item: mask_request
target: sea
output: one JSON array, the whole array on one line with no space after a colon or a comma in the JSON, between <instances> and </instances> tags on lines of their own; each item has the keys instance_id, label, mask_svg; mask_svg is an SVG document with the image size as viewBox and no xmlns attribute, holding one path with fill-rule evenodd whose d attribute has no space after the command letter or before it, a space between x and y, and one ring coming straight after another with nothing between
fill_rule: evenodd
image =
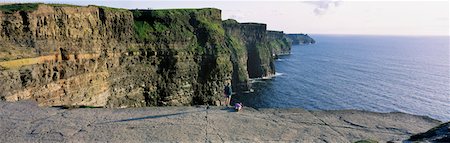
<instances>
[{"instance_id":1,"label":"sea","mask_svg":"<svg viewBox=\"0 0 450 143\"><path fill-rule=\"evenodd\" d=\"M275 61L276 73L272 79L252 79L254 92L246 94L236 95L233 100L241 102L246 106L257 108L302 108L310 110L330 110L353 109L380 112L401 112L426 116L443 121L450 121L450 66L449 37L417 36L375 36L353 35L309 35L316 40L316 44L306 45L293 45L290 55L282 56Z\"/></svg>"}]
</instances>

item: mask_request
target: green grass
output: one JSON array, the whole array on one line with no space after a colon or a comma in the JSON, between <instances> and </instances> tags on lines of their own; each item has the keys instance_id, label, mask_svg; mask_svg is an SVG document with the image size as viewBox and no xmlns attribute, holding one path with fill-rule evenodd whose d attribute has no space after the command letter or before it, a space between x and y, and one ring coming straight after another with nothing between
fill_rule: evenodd
<instances>
[{"instance_id":1,"label":"green grass","mask_svg":"<svg viewBox=\"0 0 450 143\"><path fill-rule=\"evenodd\" d=\"M142 15L142 13L140 11L136 10L132 10L133 17L138 18L136 17L141 17Z\"/></svg>"},{"instance_id":2,"label":"green grass","mask_svg":"<svg viewBox=\"0 0 450 143\"><path fill-rule=\"evenodd\" d=\"M220 35L221 36L225 36L225 32L223 28L222 27L221 23L217 23L206 20L206 18L200 18L199 20L202 25L208 32L212 32Z\"/></svg>"},{"instance_id":3,"label":"green grass","mask_svg":"<svg viewBox=\"0 0 450 143\"><path fill-rule=\"evenodd\" d=\"M222 23L227 25L232 24L239 24L236 20L232 19L226 19L228 20L224 20Z\"/></svg>"},{"instance_id":4,"label":"green grass","mask_svg":"<svg viewBox=\"0 0 450 143\"><path fill-rule=\"evenodd\" d=\"M127 12L130 11L128 9L120 8L116 8L103 6L91 5L88 6L95 6L103 9L109 11Z\"/></svg>"},{"instance_id":5,"label":"green grass","mask_svg":"<svg viewBox=\"0 0 450 143\"><path fill-rule=\"evenodd\" d=\"M192 39L193 36L195 36L196 32L194 27L206 29L204 31L210 35L219 34L223 35L224 31L219 22L213 22L207 17L202 13L208 13L209 9L171 9L169 10L130 10L133 14L135 22L135 27L137 39L142 41L144 39L150 39L151 35L159 35L155 38L164 39L170 41L178 40L183 39ZM192 24L192 20L196 20L196 24ZM151 28L150 30L145 30L145 28ZM148 25L144 24L147 23Z\"/></svg>"},{"instance_id":6,"label":"green grass","mask_svg":"<svg viewBox=\"0 0 450 143\"><path fill-rule=\"evenodd\" d=\"M47 5L55 7L82 7L78 5L63 4L55 3L51 3L53 4L47 4Z\"/></svg>"},{"instance_id":7,"label":"green grass","mask_svg":"<svg viewBox=\"0 0 450 143\"><path fill-rule=\"evenodd\" d=\"M0 5L0 11L2 11L8 13L12 13L18 11L32 11L36 10L39 5L44 3L19 3L17 4L12 4L4 5ZM120 11L124 12L129 10L126 9L120 8L115 8L103 6L90 5L88 6L93 6L101 8L106 10L113 11ZM46 5L56 7L83 7L78 5L63 4L55 3L51 3L53 4L44 4Z\"/></svg>"},{"instance_id":8,"label":"green grass","mask_svg":"<svg viewBox=\"0 0 450 143\"><path fill-rule=\"evenodd\" d=\"M226 35L226 45L233 51L232 54L234 54L238 63L238 77L240 82L244 82L248 80L248 77L247 72L245 69L246 63L239 63L239 62L243 57L247 56L246 48L241 40L231 35L227 34Z\"/></svg>"},{"instance_id":9,"label":"green grass","mask_svg":"<svg viewBox=\"0 0 450 143\"><path fill-rule=\"evenodd\" d=\"M156 32L162 32L169 31L169 28L165 25L159 22L155 22L153 25L155 33Z\"/></svg>"},{"instance_id":10,"label":"green grass","mask_svg":"<svg viewBox=\"0 0 450 143\"><path fill-rule=\"evenodd\" d=\"M135 21L134 24L134 28L136 36L137 39L141 41L149 41L155 39L149 35L150 33L150 32L154 31L151 25L144 21Z\"/></svg>"},{"instance_id":11,"label":"green grass","mask_svg":"<svg viewBox=\"0 0 450 143\"><path fill-rule=\"evenodd\" d=\"M0 7L0 11L6 12L7 13L12 13L18 11L32 11L36 10L39 4L43 4L41 3L20 3L18 4L1 5Z\"/></svg>"}]
</instances>

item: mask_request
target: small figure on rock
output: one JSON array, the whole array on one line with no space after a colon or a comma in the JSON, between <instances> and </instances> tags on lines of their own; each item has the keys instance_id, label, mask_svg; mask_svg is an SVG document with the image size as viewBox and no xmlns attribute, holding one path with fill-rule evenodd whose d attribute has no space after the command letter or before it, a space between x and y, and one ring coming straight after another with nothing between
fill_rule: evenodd
<instances>
[{"instance_id":1,"label":"small figure on rock","mask_svg":"<svg viewBox=\"0 0 450 143\"><path fill-rule=\"evenodd\" d=\"M240 102L236 103L235 104L235 108L236 112L239 112L242 108L242 103Z\"/></svg>"},{"instance_id":2,"label":"small figure on rock","mask_svg":"<svg viewBox=\"0 0 450 143\"><path fill-rule=\"evenodd\" d=\"M225 105L228 107L230 104L232 92L231 84L229 83L228 82L224 89L225 99L226 97Z\"/></svg>"}]
</instances>

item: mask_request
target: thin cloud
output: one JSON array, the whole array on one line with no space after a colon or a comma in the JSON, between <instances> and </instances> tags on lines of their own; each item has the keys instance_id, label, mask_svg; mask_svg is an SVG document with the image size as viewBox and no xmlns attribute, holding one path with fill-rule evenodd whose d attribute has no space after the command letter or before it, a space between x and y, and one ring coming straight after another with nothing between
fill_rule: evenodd
<instances>
[{"instance_id":1,"label":"thin cloud","mask_svg":"<svg viewBox=\"0 0 450 143\"><path fill-rule=\"evenodd\" d=\"M316 7L313 12L317 15L323 15L325 14L333 8L337 7L343 2L341 1L325 0L321 0L319 1L315 1L303 2L309 4L316 6Z\"/></svg>"}]
</instances>

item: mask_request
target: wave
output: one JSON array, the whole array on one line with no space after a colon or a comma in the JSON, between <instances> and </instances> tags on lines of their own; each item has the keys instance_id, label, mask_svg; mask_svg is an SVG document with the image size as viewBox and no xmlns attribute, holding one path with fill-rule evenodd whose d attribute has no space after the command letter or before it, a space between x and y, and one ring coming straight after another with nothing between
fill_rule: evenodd
<instances>
[{"instance_id":1,"label":"wave","mask_svg":"<svg viewBox=\"0 0 450 143\"><path fill-rule=\"evenodd\" d=\"M285 75L285 73L275 72L275 74L272 74L264 77L256 78L250 78L250 83L261 82L263 82L263 80L269 80L276 77Z\"/></svg>"}]
</instances>

